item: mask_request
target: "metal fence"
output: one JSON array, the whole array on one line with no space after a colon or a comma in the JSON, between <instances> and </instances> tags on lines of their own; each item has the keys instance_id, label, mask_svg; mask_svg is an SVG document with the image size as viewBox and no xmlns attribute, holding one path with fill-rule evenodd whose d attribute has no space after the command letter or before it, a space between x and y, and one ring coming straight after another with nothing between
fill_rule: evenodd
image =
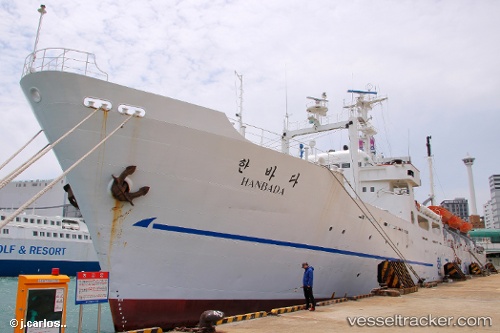
<instances>
[{"instance_id":1,"label":"metal fence","mask_svg":"<svg viewBox=\"0 0 500 333\"><path fill-rule=\"evenodd\" d=\"M108 74L100 69L97 65L95 55L91 53L71 49L55 48L48 48L46 49L42 49L28 55L25 61L22 76L23 77L31 73L43 71L59 71L75 73L108 81Z\"/></svg>"}]
</instances>

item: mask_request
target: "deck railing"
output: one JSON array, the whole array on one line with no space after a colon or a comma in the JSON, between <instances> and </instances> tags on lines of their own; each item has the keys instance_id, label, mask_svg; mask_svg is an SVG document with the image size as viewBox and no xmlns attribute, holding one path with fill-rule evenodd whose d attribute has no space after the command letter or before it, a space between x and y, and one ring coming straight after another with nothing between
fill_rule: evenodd
<instances>
[{"instance_id":1,"label":"deck railing","mask_svg":"<svg viewBox=\"0 0 500 333\"><path fill-rule=\"evenodd\" d=\"M42 49L28 55L25 61L22 76L23 77L31 73L43 71L59 71L75 73L108 81L108 74L100 69L97 65L94 54L71 49L55 48L48 48L46 49Z\"/></svg>"}]
</instances>

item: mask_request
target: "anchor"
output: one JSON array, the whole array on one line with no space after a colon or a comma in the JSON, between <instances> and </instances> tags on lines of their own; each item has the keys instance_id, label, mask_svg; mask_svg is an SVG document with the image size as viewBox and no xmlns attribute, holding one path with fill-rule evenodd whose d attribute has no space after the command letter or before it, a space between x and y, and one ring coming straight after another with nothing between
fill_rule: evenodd
<instances>
[{"instance_id":1,"label":"anchor","mask_svg":"<svg viewBox=\"0 0 500 333\"><path fill-rule=\"evenodd\" d=\"M76 199L74 195L71 187L70 184L65 184L63 188L67 193L68 195L68 199L71 205L78 209L79 209L79 207Z\"/></svg>"},{"instance_id":2,"label":"anchor","mask_svg":"<svg viewBox=\"0 0 500 333\"><path fill-rule=\"evenodd\" d=\"M147 194L150 188L149 186L141 187L138 191L134 192L130 192L129 184L125 180L126 177L134 173L136 169L136 166L129 166L120 174L119 178L113 175L112 176L114 180L111 187L111 191L114 198L120 201L128 201L133 207L133 199Z\"/></svg>"}]
</instances>

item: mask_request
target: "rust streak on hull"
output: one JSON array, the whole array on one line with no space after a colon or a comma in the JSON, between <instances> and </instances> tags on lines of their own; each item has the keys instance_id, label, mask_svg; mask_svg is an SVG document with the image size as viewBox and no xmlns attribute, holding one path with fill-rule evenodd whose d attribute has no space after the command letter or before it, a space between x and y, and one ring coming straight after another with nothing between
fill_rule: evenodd
<instances>
[{"instance_id":1,"label":"rust streak on hull","mask_svg":"<svg viewBox=\"0 0 500 333\"><path fill-rule=\"evenodd\" d=\"M115 246L119 244L117 243L121 237L122 233L122 226L124 221L131 211L131 208L124 212L123 207L124 209L124 203L120 202L119 200L115 200L115 204L112 209L113 213L113 218L111 224L110 237L108 253L108 261L111 254L111 249Z\"/></svg>"}]
</instances>

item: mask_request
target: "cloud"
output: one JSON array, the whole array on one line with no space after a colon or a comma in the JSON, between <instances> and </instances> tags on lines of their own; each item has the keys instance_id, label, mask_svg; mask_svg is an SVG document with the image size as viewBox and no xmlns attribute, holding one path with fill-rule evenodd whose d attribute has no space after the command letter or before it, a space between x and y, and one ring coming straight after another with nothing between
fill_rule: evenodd
<instances>
[{"instance_id":1,"label":"cloud","mask_svg":"<svg viewBox=\"0 0 500 333\"><path fill-rule=\"evenodd\" d=\"M420 169L424 183L417 196L423 200L429 192L427 178L428 174L425 153L425 136L433 135L436 174L441 181L440 200L469 196L465 168L461 160L468 152L476 157L474 168L478 206L489 200L488 176L499 172L497 154L500 137L497 127L500 115L498 103L493 102L500 84L500 43L495 42L495 34L500 28L497 17L500 7L498 1L326 1L133 1L89 0L46 3L48 13L44 16L39 48L64 47L95 53L100 67L109 74L110 81L220 110L233 117L237 110L235 70L244 75L244 121L278 133L282 130L283 117L287 109L293 120L305 120L306 96L328 92L331 113L341 112L343 101L351 98L345 91L350 88L364 88L367 83L373 84L390 99L382 108L375 111L379 150L387 154L406 155L410 150L415 165ZM0 83L2 161L39 130L18 85L25 57L32 51L38 20L38 1L15 2L2 0L0 6L1 55ZM23 178L49 178L57 176L58 167L53 156L46 164L24 174ZM323 140L324 149L338 149L345 141L346 135Z\"/></svg>"}]
</instances>

